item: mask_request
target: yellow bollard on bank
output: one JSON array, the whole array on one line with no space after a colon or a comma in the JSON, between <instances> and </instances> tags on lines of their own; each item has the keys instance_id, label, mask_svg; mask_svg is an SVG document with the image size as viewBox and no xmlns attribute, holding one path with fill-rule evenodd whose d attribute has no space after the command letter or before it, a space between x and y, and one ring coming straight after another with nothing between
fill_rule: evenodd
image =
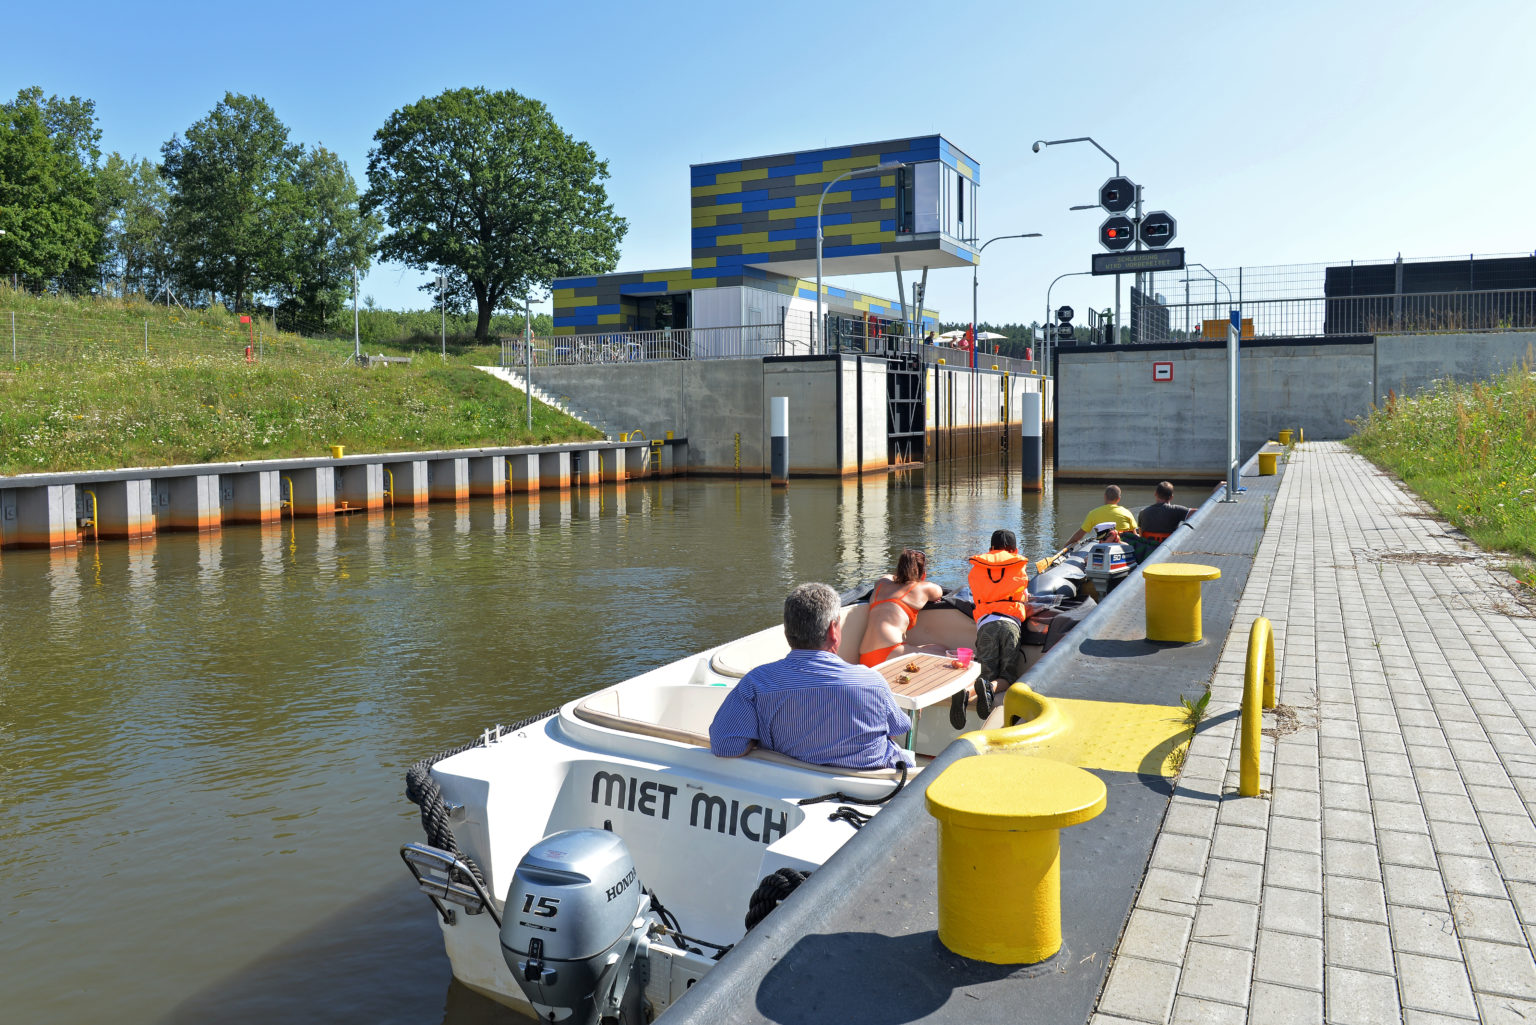
<instances>
[{"instance_id":1,"label":"yellow bollard on bank","mask_svg":"<svg viewBox=\"0 0 1536 1025\"><path fill-rule=\"evenodd\" d=\"M329 447L330 453L332 458L342 458L344 453L344 445L330 445Z\"/></svg>"},{"instance_id":2,"label":"yellow bollard on bank","mask_svg":"<svg viewBox=\"0 0 1536 1025\"><path fill-rule=\"evenodd\" d=\"M1282 429L1279 432L1278 442L1284 446L1289 446L1292 442L1293 433L1291 429Z\"/></svg>"},{"instance_id":3,"label":"yellow bollard on bank","mask_svg":"<svg viewBox=\"0 0 1536 1025\"><path fill-rule=\"evenodd\" d=\"M1219 568L1198 564L1164 562L1147 566L1142 570L1145 587L1146 638L1151 641L1193 643L1203 638L1202 622L1201 582L1220 578Z\"/></svg>"},{"instance_id":4,"label":"yellow bollard on bank","mask_svg":"<svg viewBox=\"0 0 1536 1025\"><path fill-rule=\"evenodd\" d=\"M1259 475L1263 476L1276 475L1277 471L1277 459L1278 453L1270 452L1260 452L1258 455L1258 469Z\"/></svg>"},{"instance_id":5,"label":"yellow bollard on bank","mask_svg":"<svg viewBox=\"0 0 1536 1025\"><path fill-rule=\"evenodd\" d=\"M1273 633L1270 621L1264 617L1257 617L1252 625L1247 653L1241 715L1240 773L1239 794L1246 797L1258 796L1260 789L1260 769L1262 710L1275 708L1276 702L1275 666Z\"/></svg>"},{"instance_id":6,"label":"yellow bollard on bank","mask_svg":"<svg viewBox=\"0 0 1536 1025\"><path fill-rule=\"evenodd\" d=\"M1098 777L1077 767L1039 757L1004 753L963 758L945 770L926 790L927 811L938 821L938 934L943 945L960 956L995 964L1033 964L1057 954L1062 945L1059 830L1092 819L1106 808L1106 787Z\"/></svg>"}]
</instances>

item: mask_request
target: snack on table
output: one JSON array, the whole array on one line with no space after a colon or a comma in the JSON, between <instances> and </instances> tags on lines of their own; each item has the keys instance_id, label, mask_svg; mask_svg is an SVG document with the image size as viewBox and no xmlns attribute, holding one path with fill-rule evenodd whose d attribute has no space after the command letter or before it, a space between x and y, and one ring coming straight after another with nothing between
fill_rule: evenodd
<instances>
[{"instance_id":1,"label":"snack on table","mask_svg":"<svg viewBox=\"0 0 1536 1025\"><path fill-rule=\"evenodd\" d=\"M965 668L968 665L957 658L950 660L949 667L958 669Z\"/></svg>"},{"instance_id":2,"label":"snack on table","mask_svg":"<svg viewBox=\"0 0 1536 1025\"><path fill-rule=\"evenodd\" d=\"M905 674L900 674L897 679L897 685L905 685L911 682L911 677Z\"/></svg>"},{"instance_id":3,"label":"snack on table","mask_svg":"<svg viewBox=\"0 0 1536 1025\"><path fill-rule=\"evenodd\" d=\"M914 660L907 663L904 668L906 672L913 673L921 671L918 663Z\"/></svg>"}]
</instances>

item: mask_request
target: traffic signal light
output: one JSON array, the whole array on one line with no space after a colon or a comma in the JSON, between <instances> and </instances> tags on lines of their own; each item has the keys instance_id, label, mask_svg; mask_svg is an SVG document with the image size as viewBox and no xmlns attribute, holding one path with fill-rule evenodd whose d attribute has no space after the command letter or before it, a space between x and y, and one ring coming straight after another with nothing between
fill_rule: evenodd
<instances>
[{"instance_id":1,"label":"traffic signal light","mask_svg":"<svg viewBox=\"0 0 1536 1025\"><path fill-rule=\"evenodd\" d=\"M1127 178L1117 176L1109 179L1101 186L1099 197L1101 206L1106 212L1114 214L1123 213L1135 204L1136 185Z\"/></svg>"},{"instance_id":2,"label":"traffic signal light","mask_svg":"<svg viewBox=\"0 0 1536 1025\"><path fill-rule=\"evenodd\" d=\"M1101 245L1112 251L1120 251L1129 247L1135 239L1135 225L1129 218L1117 215L1108 218L1100 225L1099 234Z\"/></svg>"},{"instance_id":3,"label":"traffic signal light","mask_svg":"<svg viewBox=\"0 0 1536 1025\"><path fill-rule=\"evenodd\" d=\"M1147 246L1153 248L1161 248L1168 245L1176 235L1176 221L1165 211L1155 211L1144 216L1141 220L1139 227L1141 241Z\"/></svg>"}]
</instances>

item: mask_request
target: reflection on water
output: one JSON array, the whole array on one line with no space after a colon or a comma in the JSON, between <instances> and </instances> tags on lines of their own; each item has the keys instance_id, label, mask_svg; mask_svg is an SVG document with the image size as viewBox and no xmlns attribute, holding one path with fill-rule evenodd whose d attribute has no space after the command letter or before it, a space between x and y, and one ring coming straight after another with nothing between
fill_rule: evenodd
<instances>
[{"instance_id":1,"label":"reflection on water","mask_svg":"<svg viewBox=\"0 0 1536 1025\"><path fill-rule=\"evenodd\" d=\"M411 889L396 849L420 836L414 808L401 795L406 764L476 734L777 620L785 591L814 578L844 589L888 570L902 546L925 548L935 580L960 585L967 559L999 525L1016 528L1029 555L1048 553L1101 498L1093 486L1027 494L991 460L855 481L664 481L228 530L50 552L6 551L0 559L0 937L7 1019L32 1022L169 1021L491 1022L508 1020L503 1010L452 986L430 905Z\"/></svg>"}]
</instances>

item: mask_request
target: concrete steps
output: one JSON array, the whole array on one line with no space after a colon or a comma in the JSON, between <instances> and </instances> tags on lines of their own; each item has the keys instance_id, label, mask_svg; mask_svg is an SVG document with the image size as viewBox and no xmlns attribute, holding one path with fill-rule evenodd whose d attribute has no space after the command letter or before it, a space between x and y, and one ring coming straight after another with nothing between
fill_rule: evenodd
<instances>
[{"instance_id":1,"label":"concrete steps","mask_svg":"<svg viewBox=\"0 0 1536 1025\"><path fill-rule=\"evenodd\" d=\"M532 394L535 399L559 410L569 416L602 432L605 438L612 440L616 437L613 429L588 409L573 407L567 398L554 396L535 384L532 389ZM480 366L476 368L497 378L520 390L527 390L527 384L523 375L508 368L488 366Z\"/></svg>"}]
</instances>

